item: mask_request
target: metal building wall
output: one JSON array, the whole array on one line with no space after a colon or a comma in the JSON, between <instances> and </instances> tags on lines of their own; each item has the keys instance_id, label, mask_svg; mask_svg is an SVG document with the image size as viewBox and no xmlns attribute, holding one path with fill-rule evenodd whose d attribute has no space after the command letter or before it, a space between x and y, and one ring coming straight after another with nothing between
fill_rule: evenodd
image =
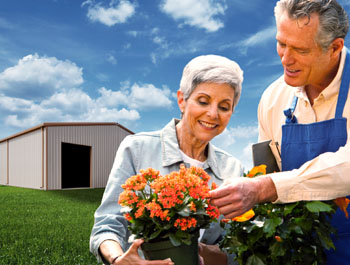
<instances>
[{"instance_id":1,"label":"metal building wall","mask_svg":"<svg viewBox=\"0 0 350 265\"><path fill-rule=\"evenodd\" d=\"M48 184L47 189L61 189L61 142L91 146L90 185L91 188L105 187L115 157L116 151L120 143L126 136L130 134L129 132L116 125L99 125L79 126L75 125L73 126L50 126L46 127L47 131L47 155L48 159L47 166L47 170Z\"/></svg>"},{"instance_id":2,"label":"metal building wall","mask_svg":"<svg viewBox=\"0 0 350 265\"><path fill-rule=\"evenodd\" d=\"M42 184L43 162L43 157L42 152L43 148L42 144L43 144L42 136L43 138L42 129L38 129L27 133L8 140L8 167L9 181L8 185L20 187L25 187L37 189L43 188Z\"/></svg>"},{"instance_id":3,"label":"metal building wall","mask_svg":"<svg viewBox=\"0 0 350 265\"><path fill-rule=\"evenodd\" d=\"M0 143L0 185L6 185L7 183L7 141L5 141Z\"/></svg>"}]
</instances>

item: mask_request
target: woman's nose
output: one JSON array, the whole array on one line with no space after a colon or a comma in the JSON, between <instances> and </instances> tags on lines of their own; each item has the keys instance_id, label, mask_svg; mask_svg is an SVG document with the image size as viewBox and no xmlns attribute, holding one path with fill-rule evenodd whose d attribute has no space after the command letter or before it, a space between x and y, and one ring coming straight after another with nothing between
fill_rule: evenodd
<instances>
[{"instance_id":1,"label":"woman's nose","mask_svg":"<svg viewBox=\"0 0 350 265\"><path fill-rule=\"evenodd\" d=\"M207 112L208 117L210 117L212 119L216 119L218 116L218 108L213 106L212 108L211 106Z\"/></svg>"}]
</instances>

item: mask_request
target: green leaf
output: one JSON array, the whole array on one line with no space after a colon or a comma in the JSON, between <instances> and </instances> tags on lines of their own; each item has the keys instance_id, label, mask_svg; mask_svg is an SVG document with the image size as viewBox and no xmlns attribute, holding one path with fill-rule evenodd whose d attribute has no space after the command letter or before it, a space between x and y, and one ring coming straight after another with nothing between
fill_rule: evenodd
<instances>
[{"instance_id":1,"label":"green leaf","mask_svg":"<svg viewBox=\"0 0 350 265\"><path fill-rule=\"evenodd\" d=\"M278 217L274 218L265 220L263 231L264 230L265 233L267 233L267 237L269 237L276 233L276 227L280 225L283 221L282 218Z\"/></svg>"},{"instance_id":2,"label":"green leaf","mask_svg":"<svg viewBox=\"0 0 350 265\"><path fill-rule=\"evenodd\" d=\"M309 231L312 229L312 225L314 220L309 218L304 217L300 217L298 218L294 218L290 219L294 222L294 224L300 227L304 230L308 232Z\"/></svg>"},{"instance_id":3,"label":"green leaf","mask_svg":"<svg viewBox=\"0 0 350 265\"><path fill-rule=\"evenodd\" d=\"M335 249L335 247L332 240L330 236L321 231L317 231L317 234L322 244L325 249L329 250L330 248Z\"/></svg>"},{"instance_id":4,"label":"green leaf","mask_svg":"<svg viewBox=\"0 0 350 265\"><path fill-rule=\"evenodd\" d=\"M150 239L153 239L157 237L162 231L163 230L156 230L155 232L150 235Z\"/></svg>"},{"instance_id":5,"label":"green leaf","mask_svg":"<svg viewBox=\"0 0 350 265\"><path fill-rule=\"evenodd\" d=\"M253 254L253 255L250 256L247 261L246 265L265 265L265 263L257 256Z\"/></svg>"},{"instance_id":6,"label":"green leaf","mask_svg":"<svg viewBox=\"0 0 350 265\"><path fill-rule=\"evenodd\" d=\"M272 257L282 256L285 255L286 250L284 246L281 242L277 242L276 240L276 242L272 244L269 248Z\"/></svg>"},{"instance_id":7,"label":"green leaf","mask_svg":"<svg viewBox=\"0 0 350 265\"><path fill-rule=\"evenodd\" d=\"M319 201L311 201L306 203L306 207L309 211L313 213L325 212L329 212L333 209L332 208L329 204Z\"/></svg>"},{"instance_id":8,"label":"green leaf","mask_svg":"<svg viewBox=\"0 0 350 265\"><path fill-rule=\"evenodd\" d=\"M181 241L173 234L170 234L169 237L171 242L173 246L179 246L181 245Z\"/></svg>"},{"instance_id":9,"label":"green leaf","mask_svg":"<svg viewBox=\"0 0 350 265\"><path fill-rule=\"evenodd\" d=\"M180 211L178 213L180 216L187 217L189 216L191 212L189 208L190 207L186 207L184 208Z\"/></svg>"},{"instance_id":10,"label":"green leaf","mask_svg":"<svg viewBox=\"0 0 350 265\"><path fill-rule=\"evenodd\" d=\"M291 213L293 210L298 204L299 203L293 203L291 204L286 204L284 208L284 216L285 216Z\"/></svg>"}]
</instances>

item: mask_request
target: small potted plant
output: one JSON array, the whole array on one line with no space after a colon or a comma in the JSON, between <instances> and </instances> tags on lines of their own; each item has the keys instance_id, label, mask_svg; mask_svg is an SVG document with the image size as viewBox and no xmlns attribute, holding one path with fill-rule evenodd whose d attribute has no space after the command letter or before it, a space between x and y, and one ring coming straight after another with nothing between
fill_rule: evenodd
<instances>
[{"instance_id":1,"label":"small potted plant","mask_svg":"<svg viewBox=\"0 0 350 265\"><path fill-rule=\"evenodd\" d=\"M163 176L159 174L159 171L149 168L145 170L140 170L139 174L130 177L122 186L124 190L119 197L119 204L124 207L125 217L129 222L129 229L136 238L143 238L145 242L142 247L145 257L150 260L170 258L177 264L185 265L189 264L193 265L198 263L198 237L200 228L207 228L211 222L216 221L219 216L219 212L217 208L210 204L209 197L209 190L217 187L213 182L211 189L208 184L210 177L203 169L194 167L186 168L182 165L179 170Z\"/></svg>"},{"instance_id":2,"label":"small potted plant","mask_svg":"<svg viewBox=\"0 0 350 265\"><path fill-rule=\"evenodd\" d=\"M331 237L335 230L330 223L330 218L338 206L347 214L346 209L349 203L348 198L340 198L333 201L308 201L285 204L281 204L265 203L254 206L253 209L240 216L230 220L225 219L221 224L225 231L225 236L220 245L221 248L229 253L234 253L239 264L277 265L314 264L326 264L326 259L325 250L334 247ZM262 165L251 169L245 177L253 177L266 174L266 166Z\"/></svg>"}]
</instances>

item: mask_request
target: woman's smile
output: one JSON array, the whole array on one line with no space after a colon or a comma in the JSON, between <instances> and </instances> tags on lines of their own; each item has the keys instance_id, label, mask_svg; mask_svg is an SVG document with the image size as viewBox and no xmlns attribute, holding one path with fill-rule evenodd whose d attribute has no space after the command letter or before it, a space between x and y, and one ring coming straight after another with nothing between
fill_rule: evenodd
<instances>
[{"instance_id":1,"label":"woman's smile","mask_svg":"<svg viewBox=\"0 0 350 265\"><path fill-rule=\"evenodd\" d=\"M212 129L218 126L219 125L215 124L204 121L198 120L200 121L198 121L200 125L201 125L205 128L208 129Z\"/></svg>"}]
</instances>

